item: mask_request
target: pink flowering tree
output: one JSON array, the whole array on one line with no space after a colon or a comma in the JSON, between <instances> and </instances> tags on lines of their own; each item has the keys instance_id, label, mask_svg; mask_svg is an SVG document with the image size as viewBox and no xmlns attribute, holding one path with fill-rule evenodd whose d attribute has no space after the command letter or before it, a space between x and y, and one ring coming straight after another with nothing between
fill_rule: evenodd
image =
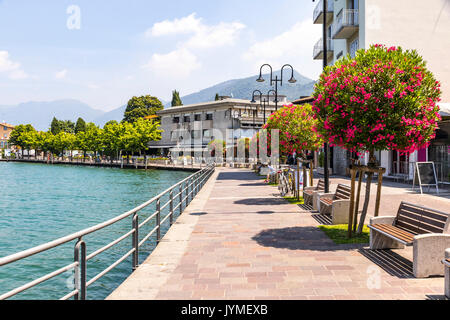
<instances>
[{"instance_id":1,"label":"pink flowering tree","mask_svg":"<svg viewBox=\"0 0 450 320\"><path fill-rule=\"evenodd\" d=\"M317 151L323 144L323 140L317 133L316 128L318 125L318 119L314 116L314 112L311 105L307 104L301 105L294 105L290 104L284 106L277 111L271 114L263 128L268 130L268 134L269 146L271 137L270 134L272 129L279 129L279 142L280 154L284 156L295 153L304 158L306 156L305 151Z\"/></svg>"},{"instance_id":2,"label":"pink flowering tree","mask_svg":"<svg viewBox=\"0 0 450 320\"><path fill-rule=\"evenodd\" d=\"M408 154L421 148L427 147L434 137L440 118L437 104L440 100L440 84L426 67L426 63L416 51L404 50L399 47L386 47L382 45L373 45L367 50L359 50L353 60L349 55L337 61L335 65L326 68L315 87L313 108L319 121L317 127L318 134L329 142L331 146L337 146L359 154L369 152L369 165L375 165L374 150L393 150ZM361 219L363 224L367 208L370 189L371 173L367 178L366 201ZM363 230L361 222L357 231Z\"/></svg>"}]
</instances>

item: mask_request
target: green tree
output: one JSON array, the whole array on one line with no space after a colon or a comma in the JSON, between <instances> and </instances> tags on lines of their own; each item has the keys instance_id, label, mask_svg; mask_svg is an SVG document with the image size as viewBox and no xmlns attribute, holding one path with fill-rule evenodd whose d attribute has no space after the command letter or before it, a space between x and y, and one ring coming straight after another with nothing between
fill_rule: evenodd
<instances>
[{"instance_id":1,"label":"green tree","mask_svg":"<svg viewBox=\"0 0 450 320\"><path fill-rule=\"evenodd\" d=\"M53 135L55 135L62 131L62 125L60 121L55 117L53 117L50 127L50 130Z\"/></svg>"},{"instance_id":2,"label":"green tree","mask_svg":"<svg viewBox=\"0 0 450 320\"><path fill-rule=\"evenodd\" d=\"M220 99L219 95L217 92L215 96L215 101L219 101Z\"/></svg>"},{"instance_id":3,"label":"green tree","mask_svg":"<svg viewBox=\"0 0 450 320\"><path fill-rule=\"evenodd\" d=\"M75 127L75 134L79 133L80 132L84 132L86 129L86 122L80 116L77 120Z\"/></svg>"},{"instance_id":4,"label":"green tree","mask_svg":"<svg viewBox=\"0 0 450 320\"><path fill-rule=\"evenodd\" d=\"M121 141L121 138L124 133L124 125L114 120L108 122L104 125L101 137L102 137L102 142L104 149L105 153L111 157L111 163L114 156L119 154L119 152L123 149Z\"/></svg>"},{"instance_id":5,"label":"green tree","mask_svg":"<svg viewBox=\"0 0 450 320\"><path fill-rule=\"evenodd\" d=\"M373 45L368 50L360 49L354 58L348 55L325 69L315 87L314 98L314 109L319 120L317 127L319 134L329 141L330 146L338 146L353 152L369 154L369 167L376 167L375 150L392 150L407 154L427 146L435 136L435 131L438 127L438 121L441 120L438 103L441 95L440 83L436 80L432 72L427 69L425 60L414 50L404 50L400 47L392 47L388 48L383 45ZM357 233L362 231L369 203L371 183L373 172L367 172L366 193Z\"/></svg>"},{"instance_id":6,"label":"green tree","mask_svg":"<svg viewBox=\"0 0 450 320\"><path fill-rule=\"evenodd\" d=\"M135 122L139 118L143 118L143 117L156 114L156 112L163 109L164 107L160 100L158 98L148 95L144 96L138 97L132 97L128 102L127 107L125 111L123 121L131 123Z\"/></svg>"},{"instance_id":7,"label":"green tree","mask_svg":"<svg viewBox=\"0 0 450 320\"><path fill-rule=\"evenodd\" d=\"M31 148L29 147L33 144L32 141L32 137L29 132L34 132L36 131L32 125L28 124L24 125L22 124L17 126L12 130L8 143L11 145L17 146L21 148L22 152L22 157L23 155L23 150L26 149Z\"/></svg>"},{"instance_id":8,"label":"green tree","mask_svg":"<svg viewBox=\"0 0 450 320\"><path fill-rule=\"evenodd\" d=\"M175 91L172 91L172 99L171 106L173 107L177 106L181 106L183 105L178 91L177 90L173 90Z\"/></svg>"}]
</instances>

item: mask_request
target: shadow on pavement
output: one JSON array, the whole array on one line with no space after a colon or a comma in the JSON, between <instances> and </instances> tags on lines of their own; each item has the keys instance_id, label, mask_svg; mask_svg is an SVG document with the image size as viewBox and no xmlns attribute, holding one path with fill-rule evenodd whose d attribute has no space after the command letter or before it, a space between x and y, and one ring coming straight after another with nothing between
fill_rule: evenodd
<instances>
[{"instance_id":1,"label":"shadow on pavement","mask_svg":"<svg viewBox=\"0 0 450 320\"><path fill-rule=\"evenodd\" d=\"M413 263L409 260L390 250L380 250L360 249L359 252L365 257L381 268L389 274L396 277L401 278L415 278L413 274Z\"/></svg>"},{"instance_id":2,"label":"shadow on pavement","mask_svg":"<svg viewBox=\"0 0 450 320\"><path fill-rule=\"evenodd\" d=\"M314 214L311 215L319 224L324 225L332 225L332 220L330 215Z\"/></svg>"},{"instance_id":3,"label":"shadow on pavement","mask_svg":"<svg viewBox=\"0 0 450 320\"><path fill-rule=\"evenodd\" d=\"M285 199L279 198L250 198L246 199L243 199L234 201L233 203L237 204L250 205L248 206L261 205L286 205L287 203Z\"/></svg>"},{"instance_id":4,"label":"shadow on pavement","mask_svg":"<svg viewBox=\"0 0 450 320\"><path fill-rule=\"evenodd\" d=\"M256 241L260 246L296 250L306 250L325 251L350 250L359 248L363 245L357 245L353 244L349 245L337 245L330 239L319 229L316 227L289 227L291 228L272 229L264 230L252 237L252 240Z\"/></svg>"},{"instance_id":5,"label":"shadow on pavement","mask_svg":"<svg viewBox=\"0 0 450 320\"><path fill-rule=\"evenodd\" d=\"M263 177L259 177L253 173L249 172L220 172L217 177L217 181L224 180L251 180L258 181L262 180Z\"/></svg>"}]
</instances>

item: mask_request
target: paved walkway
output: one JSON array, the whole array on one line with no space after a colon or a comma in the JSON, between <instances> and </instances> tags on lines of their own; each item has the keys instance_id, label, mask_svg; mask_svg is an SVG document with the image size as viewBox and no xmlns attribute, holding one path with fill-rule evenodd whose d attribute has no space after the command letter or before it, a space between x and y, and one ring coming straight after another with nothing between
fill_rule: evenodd
<instances>
[{"instance_id":1,"label":"paved walkway","mask_svg":"<svg viewBox=\"0 0 450 320\"><path fill-rule=\"evenodd\" d=\"M411 249L370 252L362 245L336 245L317 227L323 220L318 216L288 203L277 195L277 188L263 184L261 178L248 170L219 168L214 175L170 230L149 258L111 295L109 299L353 299L443 299L444 278L416 279L412 276ZM388 215L391 207L396 207L403 196L397 194L382 200L382 215ZM421 196L414 195L415 202L424 200L432 202L440 208L450 206L450 200L427 195Z\"/></svg>"}]
</instances>

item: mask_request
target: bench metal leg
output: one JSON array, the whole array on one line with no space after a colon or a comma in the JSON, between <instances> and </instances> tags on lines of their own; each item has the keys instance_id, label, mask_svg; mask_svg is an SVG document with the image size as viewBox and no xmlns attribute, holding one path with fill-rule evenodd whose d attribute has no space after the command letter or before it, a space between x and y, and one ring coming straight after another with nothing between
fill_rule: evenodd
<instances>
[{"instance_id":1,"label":"bench metal leg","mask_svg":"<svg viewBox=\"0 0 450 320\"><path fill-rule=\"evenodd\" d=\"M404 245L395 240L384 235L372 229L370 229L370 249L372 250L387 249L403 249Z\"/></svg>"},{"instance_id":2,"label":"bench metal leg","mask_svg":"<svg viewBox=\"0 0 450 320\"><path fill-rule=\"evenodd\" d=\"M446 265L445 270L445 296L450 299L450 267ZM450 259L450 248L445 250L445 257L446 259Z\"/></svg>"}]
</instances>

